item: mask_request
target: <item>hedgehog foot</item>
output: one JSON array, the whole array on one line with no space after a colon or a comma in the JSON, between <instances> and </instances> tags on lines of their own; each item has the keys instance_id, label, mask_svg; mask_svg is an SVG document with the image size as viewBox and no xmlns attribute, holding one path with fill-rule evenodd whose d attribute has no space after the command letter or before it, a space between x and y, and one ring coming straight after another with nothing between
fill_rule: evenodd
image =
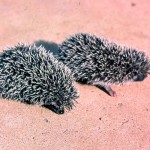
<instances>
[{"instance_id":1,"label":"hedgehog foot","mask_svg":"<svg viewBox=\"0 0 150 150\"><path fill-rule=\"evenodd\" d=\"M106 87L104 87L107 91L110 96L115 97L117 96L116 92L112 90L110 86Z\"/></svg>"},{"instance_id":2,"label":"hedgehog foot","mask_svg":"<svg viewBox=\"0 0 150 150\"><path fill-rule=\"evenodd\" d=\"M63 106L53 105L45 105L43 106L58 114L64 114L64 107Z\"/></svg>"},{"instance_id":3,"label":"hedgehog foot","mask_svg":"<svg viewBox=\"0 0 150 150\"><path fill-rule=\"evenodd\" d=\"M94 85L103 90L110 95L110 96L115 97L117 96L116 92L113 90L112 89L110 86L100 82L93 82L93 86Z\"/></svg>"},{"instance_id":4,"label":"hedgehog foot","mask_svg":"<svg viewBox=\"0 0 150 150\"><path fill-rule=\"evenodd\" d=\"M117 96L116 92L114 90L113 91L111 87L107 85L104 86L98 85L101 86L101 89L102 87L104 91L110 95L110 96L115 97Z\"/></svg>"},{"instance_id":5,"label":"hedgehog foot","mask_svg":"<svg viewBox=\"0 0 150 150\"><path fill-rule=\"evenodd\" d=\"M109 85L104 85L102 86L104 89L110 96L115 97L117 96L116 92L113 90L112 89Z\"/></svg>"}]
</instances>

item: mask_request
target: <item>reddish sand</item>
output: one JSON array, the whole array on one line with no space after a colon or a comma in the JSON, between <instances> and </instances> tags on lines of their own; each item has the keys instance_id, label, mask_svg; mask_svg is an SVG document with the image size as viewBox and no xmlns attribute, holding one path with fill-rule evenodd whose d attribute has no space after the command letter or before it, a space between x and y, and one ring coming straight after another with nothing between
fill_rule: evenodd
<instances>
[{"instance_id":1,"label":"reddish sand","mask_svg":"<svg viewBox=\"0 0 150 150\"><path fill-rule=\"evenodd\" d=\"M0 150L150 150L150 76L142 82L121 86L113 86L113 89L117 91L118 96L114 98L109 96L105 93L95 87L77 84L77 87L80 93L80 97L74 109L62 115L57 115L46 109L36 106L25 105L14 101L0 100ZM150 0L144 0L140 1L136 0L88 0L42 0L0 0L0 52L7 46L14 45L19 42L32 43L38 40L44 40L53 41L58 43L62 42L65 38L74 33L81 32L85 32L103 36L121 44L125 44L144 51L150 56Z\"/></svg>"}]
</instances>

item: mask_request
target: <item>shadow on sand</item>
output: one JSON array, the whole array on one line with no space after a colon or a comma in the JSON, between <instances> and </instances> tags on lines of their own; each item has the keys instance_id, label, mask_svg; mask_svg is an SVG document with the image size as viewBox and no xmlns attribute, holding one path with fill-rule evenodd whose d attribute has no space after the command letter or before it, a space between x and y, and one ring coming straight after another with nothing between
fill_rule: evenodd
<instances>
[{"instance_id":1,"label":"shadow on sand","mask_svg":"<svg viewBox=\"0 0 150 150\"><path fill-rule=\"evenodd\" d=\"M60 53L59 46L57 43L50 41L51 42L43 40L39 40L37 41L36 41L32 44L35 44L37 46L43 46L47 51L48 52L52 52L54 56L55 55L58 55Z\"/></svg>"}]
</instances>

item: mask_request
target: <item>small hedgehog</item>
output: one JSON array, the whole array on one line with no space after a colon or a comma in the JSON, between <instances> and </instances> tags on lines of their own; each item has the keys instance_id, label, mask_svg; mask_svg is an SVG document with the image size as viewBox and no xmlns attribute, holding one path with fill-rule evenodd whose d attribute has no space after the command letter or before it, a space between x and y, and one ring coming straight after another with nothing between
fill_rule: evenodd
<instances>
[{"instance_id":1,"label":"small hedgehog","mask_svg":"<svg viewBox=\"0 0 150 150\"><path fill-rule=\"evenodd\" d=\"M143 52L139 52L135 49L130 48L121 46L107 40L103 38L99 38L94 35L90 35L82 33L73 36L65 40L60 46L60 54L57 58L70 68L74 75L76 81L83 83L90 84L102 87L108 94L112 96L116 96L116 92L111 89L110 85L113 84L122 84L128 81L141 81L145 79L149 73L150 67L150 62Z\"/></svg>"},{"instance_id":2,"label":"small hedgehog","mask_svg":"<svg viewBox=\"0 0 150 150\"><path fill-rule=\"evenodd\" d=\"M76 88L74 87L73 78L69 69L65 65L54 58L52 54L47 54L46 50L42 47L30 46L31 45L18 44L16 47L9 48L0 54L0 96L3 98L11 99L15 100L29 104L38 104L45 107L50 109L58 114L63 114L65 108L71 109L73 105L73 101L78 97Z\"/></svg>"}]
</instances>

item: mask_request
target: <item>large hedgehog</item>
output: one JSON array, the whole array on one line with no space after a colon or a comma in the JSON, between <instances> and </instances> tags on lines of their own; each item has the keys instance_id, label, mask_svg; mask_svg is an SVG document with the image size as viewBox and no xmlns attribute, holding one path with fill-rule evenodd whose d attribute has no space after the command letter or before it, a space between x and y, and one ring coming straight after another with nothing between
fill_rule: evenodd
<instances>
[{"instance_id":1,"label":"large hedgehog","mask_svg":"<svg viewBox=\"0 0 150 150\"><path fill-rule=\"evenodd\" d=\"M73 36L65 40L60 46L60 54L58 57L62 62L70 68L73 73L75 78L78 82L101 86L102 87L112 96L116 96L116 92L111 89L110 84L117 83L117 84L121 84L127 81L142 81L149 74L150 66L150 62L143 52L139 52L135 49L121 46L107 40L103 38L99 38L94 35L84 34L85 33L81 33Z\"/></svg>"},{"instance_id":2,"label":"large hedgehog","mask_svg":"<svg viewBox=\"0 0 150 150\"><path fill-rule=\"evenodd\" d=\"M76 89L73 83L73 78L71 74L69 69L65 65L54 58L52 54L46 52L44 48L40 47L33 46L21 44L18 44L16 47L9 48L0 54L0 96L4 98L11 99L26 103L33 104L38 104L47 108L48 108L57 113L60 114L64 113L64 108L71 109L73 105L73 101L78 97Z\"/></svg>"}]
</instances>

